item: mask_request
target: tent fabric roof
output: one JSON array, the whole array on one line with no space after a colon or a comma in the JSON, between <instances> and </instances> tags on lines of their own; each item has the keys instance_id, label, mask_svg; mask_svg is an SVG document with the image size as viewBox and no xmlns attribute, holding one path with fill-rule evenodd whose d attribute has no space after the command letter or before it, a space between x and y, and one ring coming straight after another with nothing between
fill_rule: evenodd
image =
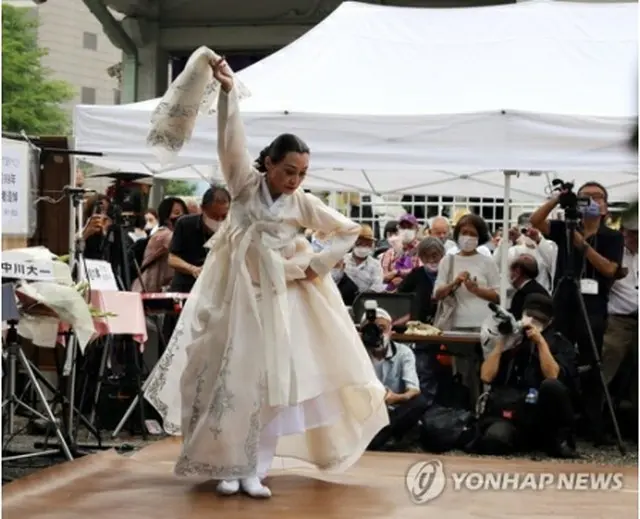
<instances>
[{"instance_id":1,"label":"tent fabric roof","mask_svg":"<svg viewBox=\"0 0 640 519\"><path fill-rule=\"evenodd\" d=\"M638 172L636 157L626 148L630 129L637 112L637 3L587 4L541 0L491 7L448 9L403 8L346 2L313 29L288 46L238 74L253 93L241 105L250 151L256 153L281 132L295 132L310 144L314 169L343 169L342 181L363 184L361 172L377 170L384 185L375 187L382 191L398 188L399 179L381 173L403 171L407 186L427 183L436 169L452 173L488 170L558 171L567 174ZM77 106L75 114L76 143L79 148L97 150L119 160L156 162L145 142L156 99L123 106ZM180 165L216 163L216 117L200 117L192 139L177 158Z\"/></svg>"}]
</instances>

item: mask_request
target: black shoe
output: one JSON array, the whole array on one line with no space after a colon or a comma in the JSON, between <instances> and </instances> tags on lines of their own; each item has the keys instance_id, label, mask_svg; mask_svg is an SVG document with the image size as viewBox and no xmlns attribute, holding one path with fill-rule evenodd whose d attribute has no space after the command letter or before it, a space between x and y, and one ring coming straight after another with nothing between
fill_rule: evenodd
<instances>
[{"instance_id":1,"label":"black shoe","mask_svg":"<svg viewBox=\"0 0 640 519\"><path fill-rule=\"evenodd\" d=\"M610 435L606 434L599 434L592 437L592 443L594 447L607 447L612 446L616 444L616 442Z\"/></svg>"},{"instance_id":2,"label":"black shoe","mask_svg":"<svg viewBox=\"0 0 640 519\"><path fill-rule=\"evenodd\" d=\"M565 459L576 459L580 458L580 456L575 449L575 446L572 445L570 441L564 440L562 441L556 442L548 452L549 456L556 458Z\"/></svg>"}]
</instances>

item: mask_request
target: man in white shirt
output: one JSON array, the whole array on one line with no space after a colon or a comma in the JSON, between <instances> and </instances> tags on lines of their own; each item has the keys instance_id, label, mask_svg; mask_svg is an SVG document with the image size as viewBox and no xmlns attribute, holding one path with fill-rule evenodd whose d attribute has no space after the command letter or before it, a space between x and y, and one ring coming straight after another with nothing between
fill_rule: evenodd
<instances>
[{"instance_id":1,"label":"man in white shirt","mask_svg":"<svg viewBox=\"0 0 640 519\"><path fill-rule=\"evenodd\" d=\"M532 227L529 222L529 214L522 214L518 219L518 226L510 229L506 238L504 236L494 251L493 256L499 270L501 265L501 257L503 249L508 246L508 264L511 265L520 255L532 255L536 260L539 273L537 280L549 293L552 293L552 282L555 271L555 264L558 252L557 245L553 242L547 239L536 229Z\"/></svg>"},{"instance_id":2,"label":"man in white shirt","mask_svg":"<svg viewBox=\"0 0 640 519\"><path fill-rule=\"evenodd\" d=\"M638 343L638 237L637 222L635 222L634 229L625 228L623 232L625 241L625 246L622 266L626 275L622 278L615 281L611 289L608 306L608 316L607 327L603 343L602 362L606 382L610 383L614 378L626 357L634 347L637 353ZM637 363L634 368L637 370Z\"/></svg>"}]
</instances>

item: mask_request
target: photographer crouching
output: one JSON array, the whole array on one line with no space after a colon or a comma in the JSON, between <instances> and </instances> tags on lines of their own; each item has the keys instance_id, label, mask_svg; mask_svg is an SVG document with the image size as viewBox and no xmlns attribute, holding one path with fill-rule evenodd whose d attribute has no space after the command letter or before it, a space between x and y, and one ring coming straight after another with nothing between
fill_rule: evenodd
<instances>
[{"instance_id":1,"label":"photographer crouching","mask_svg":"<svg viewBox=\"0 0 640 519\"><path fill-rule=\"evenodd\" d=\"M390 424L379 432L369 445L369 450L381 450L390 448L392 442L399 442L418 424L428 407L427 401L421 394L414 353L408 346L392 341L392 319L388 312L381 308L373 307L366 310L361 322L361 336L374 366L378 379L387 388L386 402L389 414Z\"/></svg>"},{"instance_id":2,"label":"photographer crouching","mask_svg":"<svg viewBox=\"0 0 640 519\"><path fill-rule=\"evenodd\" d=\"M602 352L603 340L607 325L609 293L615 280L622 277L622 263L624 247L624 239L621 233L606 226L605 219L608 213L608 191L598 182L587 182L578 189L577 196L572 191L573 185L555 179L554 183L561 191L535 211L530 218L530 223L558 245L558 254L554 282L554 299L558 328L570 341L578 345L581 365L591 365L591 369L582 378L582 398L584 413L589 422L592 442L596 445L609 443L605 437L603 422L604 390L594 352L594 345L599 357ZM547 220L550 213L559 204L565 211L565 220ZM580 295L586 308L586 322L580 311ZM595 345L590 344L589 325L592 332Z\"/></svg>"},{"instance_id":3,"label":"photographer crouching","mask_svg":"<svg viewBox=\"0 0 640 519\"><path fill-rule=\"evenodd\" d=\"M518 333L522 333L521 340L511 349L506 349L504 338L500 338L481 366L481 380L491 386L479 422L478 450L485 454L503 455L518 452L542 449L552 457L571 458L576 457L571 392L577 371L574 346L553 326L553 302L550 297L540 294L531 294L526 298L523 309L522 329Z\"/></svg>"}]
</instances>

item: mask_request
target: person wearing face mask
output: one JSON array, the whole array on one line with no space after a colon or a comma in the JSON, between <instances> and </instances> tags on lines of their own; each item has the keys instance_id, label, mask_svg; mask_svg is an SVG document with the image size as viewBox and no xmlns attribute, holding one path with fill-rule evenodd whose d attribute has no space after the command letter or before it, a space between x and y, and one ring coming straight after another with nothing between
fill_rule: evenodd
<instances>
[{"instance_id":1,"label":"person wearing face mask","mask_svg":"<svg viewBox=\"0 0 640 519\"><path fill-rule=\"evenodd\" d=\"M429 235L438 239L441 241L446 251L456 248L456 244L450 238L450 224L448 218L441 216L435 216L429 223Z\"/></svg>"},{"instance_id":2,"label":"person wearing face mask","mask_svg":"<svg viewBox=\"0 0 640 519\"><path fill-rule=\"evenodd\" d=\"M493 253L493 258L500 271L502 252L504 248L508 246L508 264L510 264L523 254L528 254L535 257L539 272L537 280L547 291L551 292L556 260L558 249L556 244L542 235L537 229L531 226L529 222L530 214L521 214L518 219L518 225L508 231L507 239L501 239Z\"/></svg>"},{"instance_id":3,"label":"person wearing face mask","mask_svg":"<svg viewBox=\"0 0 640 519\"><path fill-rule=\"evenodd\" d=\"M213 186L203 194L200 214L189 214L181 218L175 227L170 249L169 264L176 272L171 284L170 292L189 293L200 273L208 252L204 245L220 227L226 217L229 210L231 199L229 193L223 186Z\"/></svg>"},{"instance_id":4,"label":"person wearing face mask","mask_svg":"<svg viewBox=\"0 0 640 519\"><path fill-rule=\"evenodd\" d=\"M392 246L389 240L393 241L394 237L396 237L398 233L398 222L393 220L392 220L385 223L383 231L383 238L378 244L375 252L374 257L378 258L388 250L389 250Z\"/></svg>"},{"instance_id":5,"label":"person wearing face mask","mask_svg":"<svg viewBox=\"0 0 640 519\"><path fill-rule=\"evenodd\" d=\"M162 291L172 280L174 273L168 261L169 249L172 239L176 221L187 213L187 207L182 199L174 197L168 197L163 200L158 207L158 218L160 225L154 234L148 238L144 251L139 273L132 285L131 290L135 292L157 293Z\"/></svg>"},{"instance_id":6,"label":"person wearing face mask","mask_svg":"<svg viewBox=\"0 0 640 519\"><path fill-rule=\"evenodd\" d=\"M427 237L420 242L417 249L417 253L422 265L413 269L411 273L403 280L397 290L398 293L411 293L415 294L415 305L414 303L411 319L427 323L431 322L437 307L433 299L434 286L436 281L439 264L445 254L445 249L443 244L438 238L432 237Z\"/></svg>"},{"instance_id":7,"label":"person wearing face mask","mask_svg":"<svg viewBox=\"0 0 640 519\"><path fill-rule=\"evenodd\" d=\"M523 312L524 334L522 340L512 348L505 348L504 341L499 340L481 366L481 381L491 386L478 425L479 437L476 447L481 453L498 455L541 449L552 457L571 458L576 457L574 413L571 404L577 373L576 355L572 344L558 331L553 320L554 311L552 298L541 294L531 294L524 301Z\"/></svg>"},{"instance_id":8,"label":"person wearing face mask","mask_svg":"<svg viewBox=\"0 0 640 519\"><path fill-rule=\"evenodd\" d=\"M157 230L159 226L158 219L158 213L153 209L148 209L144 215L145 222L144 229L148 236L152 236Z\"/></svg>"},{"instance_id":9,"label":"person wearing face mask","mask_svg":"<svg viewBox=\"0 0 640 519\"><path fill-rule=\"evenodd\" d=\"M582 209L582 217L571 239L574 249L572 271L577 279L597 351L601 354L608 316L608 305L611 288L615 280L624 277L623 269L624 239L622 233L606 226L605 219L608 213L608 193L601 184L591 181L581 186L576 195L590 199L588 205ZM572 309L578 308L577 294L570 283L559 284L568 269L567 260L568 241L566 221L546 219L559 203L560 194L554 196L531 215L530 223L558 246L554 282L554 301L559 315L558 324L563 334L578 345L582 364L593 366L583 376L583 399L584 412L589 422L592 441L596 446L611 442L604 434L603 410L604 404L604 394L587 327L580 313Z\"/></svg>"},{"instance_id":10,"label":"person wearing face mask","mask_svg":"<svg viewBox=\"0 0 640 519\"><path fill-rule=\"evenodd\" d=\"M479 215L467 214L460 219L454 229L453 236L460 251L455 254L447 254L440 264L435 285L435 300L441 300L451 294L455 295L456 308L451 326L453 330L477 332L490 313L488 302L499 303L499 293L500 279L497 268L492 258L478 252L478 247L491 239L485 222Z\"/></svg>"},{"instance_id":11,"label":"person wearing face mask","mask_svg":"<svg viewBox=\"0 0 640 519\"><path fill-rule=\"evenodd\" d=\"M378 379L387 390L385 401L389 414L390 424L378 432L369 445L369 450L383 450L390 447L392 441L398 442L416 426L428 408L428 404L421 392L416 366L415 355L409 346L400 343L396 343L391 339L392 331L392 320L390 314L379 306L376 310L376 323L382 335L383 341L377 345L365 345ZM362 326L366 321L366 314L361 321Z\"/></svg>"},{"instance_id":12,"label":"person wearing face mask","mask_svg":"<svg viewBox=\"0 0 640 519\"><path fill-rule=\"evenodd\" d=\"M389 244L392 246L381 256L381 264L383 272L383 280L387 285L387 290L392 291L396 289L402 281L412 270L420 265L420 261L416 252L417 244L418 246L417 234L419 226L417 219L412 214L405 214L399 219L398 226L399 231L397 236L389 237Z\"/></svg>"},{"instance_id":13,"label":"person wearing face mask","mask_svg":"<svg viewBox=\"0 0 640 519\"><path fill-rule=\"evenodd\" d=\"M510 266L509 277L510 283L515 291L511 300L509 311L516 320L521 320L523 312L525 300L531 294L541 294L549 297L548 291L537 281L539 271L537 261L534 256L526 254L521 254Z\"/></svg>"},{"instance_id":14,"label":"person wearing face mask","mask_svg":"<svg viewBox=\"0 0 640 519\"><path fill-rule=\"evenodd\" d=\"M345 256L344 261L344 273L356 284L359 293L368 292L382 292L386 289L383 280L382 268L379 261L372 257L375 244L375 240L373 231L371 227L367 225L362 225L360 233L352 251Z\"/></svg>"}]
</instances>

